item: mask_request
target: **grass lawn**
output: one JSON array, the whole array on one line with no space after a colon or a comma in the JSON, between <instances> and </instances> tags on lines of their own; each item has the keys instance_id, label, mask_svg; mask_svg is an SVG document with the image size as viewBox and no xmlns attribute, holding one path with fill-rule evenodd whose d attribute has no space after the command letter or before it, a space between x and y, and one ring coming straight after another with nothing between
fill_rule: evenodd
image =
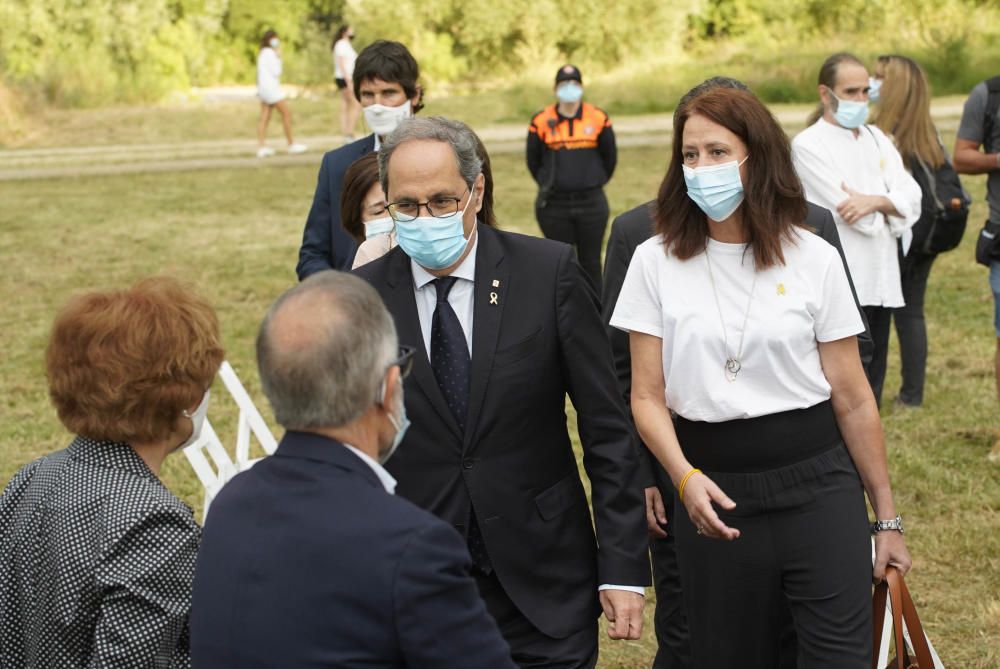
<instances>
[{"instance_id":1,"label":"grass lawn","mask_svg":"<svg viewBox=\"0 0 1000 669\"><path fill-rule=\"evenodd\" d=\"M48 330L56 309L73 293L87 289L121 287L149 274L168 273L188 279L218 308L228 358L269 421L271 415L259 390L252 345L259 321L272 300L295 281L294 268L303 225L316 180L316 167L270 167L262 169L73 179L0 184L0 329L3 345L0 366L0 480L4 482L23 464L70 441L47 399L42 359ZM893 348L883 414L897 505L907 521L907 538L916 563L910 583L930 636L949 668L996 668L1000 663L1000 469L985 459L997 435L997 401L993 383L992 303L984 269L972 263L972 242L985 215L983 178L966 180L976 200L967 240L959 250L940 257L932 274L927 302L931 349L925 407L919 410L894 410L890 405L898 385L898 355ZM652 197L666 164L663 149L622 149L618 169L608 193L615 215ZM493 159L501 227L538 234L533 218L534 187L518 155L501 155ZM601 668L649 667L655 646L648 614L642 642L603 644ZM168 486L200 512L201 488L182 455L169 459L163 475ZM234 413L219 389L210 416L225 441L233 438Z\"/></svg>"}]
</instances>

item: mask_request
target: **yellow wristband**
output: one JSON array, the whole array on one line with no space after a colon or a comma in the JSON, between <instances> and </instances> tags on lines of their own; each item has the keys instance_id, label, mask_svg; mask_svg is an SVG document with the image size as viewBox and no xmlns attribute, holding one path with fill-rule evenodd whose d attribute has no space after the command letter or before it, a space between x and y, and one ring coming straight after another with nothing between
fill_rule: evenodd
<instances>
[{"instance_id":1,"label":"yellow wristband","mask_svg":"<svg viewBox=\"0 0 1000 669\"><path fill-rule=\"evenodd\" d=\"M678 487L679 498L683 503L684 496L684 492L686 485L688 481L694 474L698 473L702 473L700 469L693 468L683 477Z\"/></svg>"}]
</instances>

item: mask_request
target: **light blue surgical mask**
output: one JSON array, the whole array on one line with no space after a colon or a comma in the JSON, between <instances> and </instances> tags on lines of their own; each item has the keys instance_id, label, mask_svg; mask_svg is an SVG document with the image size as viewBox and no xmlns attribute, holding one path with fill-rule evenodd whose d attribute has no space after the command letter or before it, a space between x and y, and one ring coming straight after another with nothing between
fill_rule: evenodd
<instances>
[{"instance_id":1,"label":"light blue surgical mask","mask_svg":"<svg viewBox=\"0 0 1000 669\"><path fill-rule=\"evenodd\" d=\"M559 101L563 103L575 103L581 100L583 93L583 89L581 85L573 81L569 81L557 87L556 91L556 95Z\"/></svg>"},{"instance_id":2,"label":"light blue surgical mask","mask_svg":"<svg viewBox=\"0 0 1000 669\"><path fill-rule=\"evenodd\" d=\"M469 196L464 208L450 216L441 218L431 216L417 217L410 221L395 220L397 242L407 255L421 266L430 270L442 270L455 263L465 250L468 242L464 235L464 215L474 197L474 192L470 190Z\"/></svg>"},{"instance_id":3,"label":"light blue surgical mask","mask_svg":"<svg viewBox=\"0 0 1000 669\"><path fill-rule=\"evenodd\" d=\"M394 221L390 216L385 217L369 221L364 223L365 233L366 240L377 236L391 233L395 225Z\"/></svg>"},{"instance_id":4,"label":"light blue surgical mask","mask_svg":"<svg viewBox=\"0 0 1000 669\"><path fill-rule=\"evenodd\" d=\"M734 160L723 164L694 168L683 166L684 177L688 195L702 210L709 219L717 222L726 220L733 214L744 200L744 190L740 175L739 168L749 157L740 162Z\"/></svg>"},{"instance_id":5,"label":"light blue surgical mask","mask_svg":"<svg viewBox=\"0 0 1000 669\"><path fill-rule=\"evenodd\" d=\"M869 84L869 100L872 104L878 102L880 98L880 90L884 80L873 77L870 77Z\"/></svg>"},{"instance_id":6,"label":"light blue surgical mask","mask_svg":"<svg viewBox=\"0 0 1000 669\"><path fill-rule=\"evenodd\" d=\"M380 465L385 465L396 451L403 440L405 435L412 423L407 417L405 405L401 390L400 395L400 416L397 420L390 412L387 415L391 423L396 430L392 443L388 450L379 454L378 461Z\"/></svg>"},{"instance_id":7,"label":"light blue surgical mask","mask_svg":"<svg viewBox=\"0 0 1000 669\"><path fill-rule=\"evenodd\" d=\"M855 129L864 124L867 119L868 113L868 101L863 101L841 100L831 92L831 94L838 103L834 117L838 124L847 129Z\"/></svg>"}]
</instances>

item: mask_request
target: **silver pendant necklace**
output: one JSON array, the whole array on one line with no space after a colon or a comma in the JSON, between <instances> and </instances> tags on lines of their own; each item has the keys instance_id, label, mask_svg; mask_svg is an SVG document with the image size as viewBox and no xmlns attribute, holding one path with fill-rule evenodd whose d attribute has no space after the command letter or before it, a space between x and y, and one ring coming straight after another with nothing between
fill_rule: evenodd
<instances>
[{"instance_id":1,"label":"silver pendant necklace","mask_svg":"<svg viewBox=\"0 0 1000 669\"><path fill-rule=\"evenodd\" d=\"M706 246L705 255L712 289L719 316L723 334L726 359L724 366L724 373L727 381L734 382L742 368L741 359L747 324L754 291L757 280L757 272L755 271L753 280L748 298L738 349L735 355L730 354L725 323L717 291L708 248Z\"/></svg>"}]
</instances>

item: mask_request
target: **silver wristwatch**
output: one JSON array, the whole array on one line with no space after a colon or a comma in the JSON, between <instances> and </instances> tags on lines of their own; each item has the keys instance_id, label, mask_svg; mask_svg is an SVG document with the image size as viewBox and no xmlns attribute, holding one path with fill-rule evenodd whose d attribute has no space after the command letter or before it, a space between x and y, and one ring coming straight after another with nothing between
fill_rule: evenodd
<instances>
[{"instance_id":1,"label":"silver wristwatch","mask_svg":"<svg viewBox=\"0 0 1000 669\"><path fill-rule=\"evenodd\" d=\"M897 531L902 535L904 532L903 523L900 515L897 515L894 519L888 520L878 520L870 525L871 534L876 534L882 531L891 530Z\"/></svg>"}]
</instances>

